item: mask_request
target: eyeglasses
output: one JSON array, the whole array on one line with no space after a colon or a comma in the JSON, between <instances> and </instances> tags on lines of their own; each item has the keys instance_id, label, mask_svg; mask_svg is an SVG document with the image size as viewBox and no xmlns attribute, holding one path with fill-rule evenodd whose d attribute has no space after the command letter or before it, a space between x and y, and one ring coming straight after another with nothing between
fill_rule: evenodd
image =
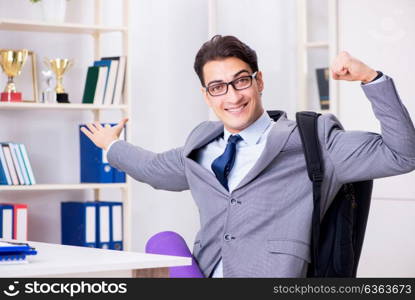
<instances>
[{"instance_id":1,"label":"eyeglasses","mask_svg":"<svg viewBox=\"0 0 415 300\"><path fill-rule=\"evenodd\" d=\"M256 78L257 72L253 73L253 74L241 77L229 82L224 82L210 85L205 88L208 93L212 96L214 97L224 95L228 92L228 86L231 85L236 90L243 90L248 88L252 86L252 82L253 78Z\"/></svg>"}]
</instances>

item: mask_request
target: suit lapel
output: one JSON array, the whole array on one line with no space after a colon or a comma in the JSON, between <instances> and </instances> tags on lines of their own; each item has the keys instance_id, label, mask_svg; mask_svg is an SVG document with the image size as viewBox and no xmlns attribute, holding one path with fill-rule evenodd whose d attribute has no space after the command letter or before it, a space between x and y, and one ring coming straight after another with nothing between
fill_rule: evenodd
<instances>
[{"instance_id":1,"label":"suit lapel","mask_svg":"<svg viewBox=\"0 0 415 300\"><path fill-rule=\"evenodd\" d=\"M295 122L286 119L285 113L272 127L267 138L266 144L264 149L254 166L242 180L234 190L234 191L242 187L247 184L251 181L271 163L279 154L283 148L287 141L291 133L295 127Z\"/></svg>"},{"instance_id":2,"label":"suit lapel","mask_svg":"<svg viewBox=\"0 0 415 300\"><path fill-rule=\"evenodd\" d=\"M184 150L184 156L187 157L195 150L207 144L211 141L216 138L223 133L223 124L220 122L207 122L205 126L195 133L186 144Z\"/></svg>"},{"instance_id":3,"label":"suit lapel","mask_svg":"<svg viewBox=\"0 0 415 300\"><path fill-rule=\"evenodd\" d=\"M194 176L202 178L204 182L208 184L214 188L218 191L225 194L230 194L222 185L217 179L215 175L204 167L194 160L192 152L206 145L210 142L215 139L223 133L223 124L220 122L210 122L202 128L192 136L185 146L184 151L184 156L187 163L188 169L192 174Z\"/></svg>"}]
</instances>

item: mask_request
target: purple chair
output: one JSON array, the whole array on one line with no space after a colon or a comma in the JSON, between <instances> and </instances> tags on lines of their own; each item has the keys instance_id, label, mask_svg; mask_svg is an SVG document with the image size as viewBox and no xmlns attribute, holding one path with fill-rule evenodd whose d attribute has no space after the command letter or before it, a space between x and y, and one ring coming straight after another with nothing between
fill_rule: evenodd
<instances>
[{"instance_id":1,"label":"purple chair","mask_svg":"<svg viewBox=\"0 0 415 300\"><path fill-rule=\"evenodd\" d=\"M170 231L166 231L155 234L147 241L145 249L146 253L188 257L192 258L192 266L169 267L170 277L173 278L203 278L204 276L193 257L191 252L187 246L185 241L178 233Z\"/></svg>"}]
</instances>

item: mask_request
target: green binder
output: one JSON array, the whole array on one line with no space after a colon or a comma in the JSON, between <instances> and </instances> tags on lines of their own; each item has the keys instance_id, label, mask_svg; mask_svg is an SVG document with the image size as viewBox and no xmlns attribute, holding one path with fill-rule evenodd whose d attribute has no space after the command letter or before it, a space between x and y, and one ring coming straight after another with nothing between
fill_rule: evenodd
<instances>
[{"instance_id":1,"label":"green binder","mask_svg":"<svg viewBox=\"0 0 415 300\"><path fill-rule=\"evenodd\" d=\"M99 67L95 66L89 66L88 69L85 85L84 92L82 100L82 103L88 103L93 104L96 88L99 71Z\"/></svg>"}]
</instances>

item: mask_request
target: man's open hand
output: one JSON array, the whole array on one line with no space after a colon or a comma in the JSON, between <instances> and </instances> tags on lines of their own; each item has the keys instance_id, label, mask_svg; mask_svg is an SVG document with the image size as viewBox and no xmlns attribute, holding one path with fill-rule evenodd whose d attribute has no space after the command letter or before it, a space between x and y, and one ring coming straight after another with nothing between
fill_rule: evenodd
<instances>
[{"instance_id":1,"label":"man's open hand","mask_svg":"<svg viewBox=\"0 0 415 300\"><path fill-rule=\"evenodd\" d=\"M95 122L87 124L87 128L85 127L81 127L81 130L96 146L105 150L107 150L108 147L113 141L118 139L124 127L128 120L128 118L124 118L116 126L110 127L103 127L99 122Z\"/></svg>"},{"instance_id":2,"label":"man's open hand","mask_svg":"<svg viewBox=\"0 0 415 300\"><path fill-rule=\"evenodd\" d=\"M353 57L348 53L342 50L334 60L331 66L332 78L336 80L359 81L366 83L370 82L377 76L377 72L359 60Z\"/></svg>"}]
</instances>

